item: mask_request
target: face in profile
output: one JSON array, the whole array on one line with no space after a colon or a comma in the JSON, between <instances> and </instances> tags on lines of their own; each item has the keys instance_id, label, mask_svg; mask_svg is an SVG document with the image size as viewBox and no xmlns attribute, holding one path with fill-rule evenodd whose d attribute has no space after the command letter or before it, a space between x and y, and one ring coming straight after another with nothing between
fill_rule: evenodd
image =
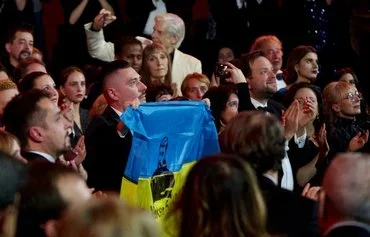
<instances>
[{"instance_id":1,"label":"face in profile","mask_svg":"<svg viewBox=\"0 0 370 237\"><path fill-rule=\"evenodd\" d=\"M170 35L167 31L167 26L165 22L161 21L155 21L155 25L153 29L152 38L153 42L162 44L166 49L173 47L173 42L175 41L174 36Z\"/></svg>"},{"instance_id":2,"label":"face in profile","mask_svg":"<svg viewBox=\"0 0 370 237\"><path fill-rule=\"evenodd\" d=\"M120 79L119 81L120 81L114 89L119 100L123 105L126 102L133 101L137 99L141 101L145 101L146 100L146 96L145 91L146 91L146 87L141 81L140 75L132 68L127 68L123 69L118 69L117 73Z\"/></svg>"},{"instance_id":3,"label":"face in profile","mask_svg":"<svg viewBox=\"0 0 370 237\"><path fill-rule=\"evenodd\" d=\"M66 96L68 100L76 104L81 102L84 98L86 93L86 82L85 77L82 73L78 71L73 71L68 77L64 85L62 85L60 89L61 89L62 94Z\"/></svg>"},{"instance_id":4,"label":"face in profile","mask_svg":"<svg viewBox=\"0 0 370 237\"><path fill-rule=\"evenodd\" d=\"M46 111L46 115L43 122L43 126L41 126L42 140L45 149L51 154L58 156L70 150L71 145L70 141L69 132L72 124L66 120L57 105L53 103L50 99L45 98L38 102L38 106L45 111Z\"/></svg>"}]
</instances>

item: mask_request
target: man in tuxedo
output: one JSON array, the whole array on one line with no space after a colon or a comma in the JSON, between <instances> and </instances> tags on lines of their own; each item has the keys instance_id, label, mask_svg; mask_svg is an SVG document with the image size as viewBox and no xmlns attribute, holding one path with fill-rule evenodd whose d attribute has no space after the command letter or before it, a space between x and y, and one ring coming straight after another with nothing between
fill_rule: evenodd
<instances>
[{"instance_id":1,"label":"man in tuxedo","mask_svg":"<svg viewBox=\"0 0 370 237\"><path fill-rule=\"evenodd\" d=\"M335 157L326 172L324 177L322 186L323 190L320 194L320 216L321 228L323 236L332 237L353 236L366 237L370 236L370 190L369 186L370 180L370 157L368 154L354 153L343 153Z\"/></svg>"},{"instance_id":2,"label":"man in tuxedo","mask_svg":"<svg viewBox=\"0 0 370 237\"><path fill-rule=\"evenodd\" d=\"M140 76L126 61L118 60L109 63L102 68L101 75L103 82L103 93L108 105L102 115L92 120L87 129L85 136L87 154L84 165L89 175L88 184L98 190L112 191L119 192L120 190L122 177L124 173L128 157L131 149L132 137L131 131L120 121L120 117L128 106L137 107L141 101L145 101L145 95L146 87L140 80Z\"/></svg>"},{"instance_id":3,"label":"man in tuxedo","mask_svg":"<svg viewBox=\"0 0 370 237\"><path fill-rule=\"evenodd\" d=\"M21 144L22 156L29 161L39 160L48 161L54 163L59 156L69 151L71 147L69 133L72 126L72 123L63 116L62 112L49 97L49 96L46 92L38 90L31 90L14 97L7 105L4 110L3 121L6 130L16 136L19 140Z\"/></svg>"},{"instance_id":4,"label":"man in tuxedo","mask_svg":"<svg viewBox=\"0 0 370 237\"><path fill-rule=\"evenodd\" d=\"M219 138L221 150L224 153L237 155L250 163L255 170L259 181L260 187L264 196L268 213L267 227L270 234L280 236L318 236L318 232L315 211L315 202L290 191L282 189L278 186L278 171L282 165L282 161L285 155L285 145L284 130L279 120L268 112L256 111L245 111L238 114L233 120L229 122Z\"/></svg>"}]
</instances>

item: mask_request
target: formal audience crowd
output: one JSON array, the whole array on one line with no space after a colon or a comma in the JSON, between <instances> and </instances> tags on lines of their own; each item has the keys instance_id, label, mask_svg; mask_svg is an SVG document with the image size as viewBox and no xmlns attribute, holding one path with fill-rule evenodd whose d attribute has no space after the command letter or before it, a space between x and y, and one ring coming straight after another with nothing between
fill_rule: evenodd
<instances>
[{"instance_id":1,"label":"formal audience crowd","mask_svg":"<svg viewBox=\"0 0 370 237\"><path fill-rule=\"evenodd\" d=\"M64 36L65 47L73 45L74 54L70 55L72 63L84 59L86 55L97 62L62 66L56 72L49 67L41 51L34 46L36 31L27 24L19 24L11 28L4 46L6 51L0 62L0 237L24 236L89 236L93 237L124 236L189 236L193 237L236 236L250 237L285 236L329 236L370 236L370 148L369 137L370 121L368 104L363 93L367 93L361 82L368 79L358 77L351 65L328 64L328 57L317 44L297 45L287 52L283 48L284 41L280 39L266 22L261 22L259 29L253 20L243 19L238 26L240 30L247 25L249 31L232 35L226 19L218 24L218 37L228 43L235 39L238 52L226 45L218 47L218 56L210 73L202 69L203 62L195 57L179 50L189 31L183 19L187 14L162 13L163 6L171 7L171 1L154 1L157 9L152 16L152 31L138 15L131 16L138 21L130 27L146 27L146 34L124 35L108 41L103 31L117 20L113 7L105 0L94 2L84 0L77 6L69 0L64 2L66 19L72 26ZM190 170L179 194L174 199L164 219L158 222L150 211L131 206L119 198L121 183L133 142L133 134L120 118L128 107L136 109L144 102L180 101L199 101L209 107L213 117L221 153L200 158ZM216 22L223 16L221 9L215 8L215 1L210 1ZM249 2L237 1L238 9L246 14ZM325 69L325 79L319 74ZM135 8L129 0L127 7Z\"/></svg>"}]
</instances>

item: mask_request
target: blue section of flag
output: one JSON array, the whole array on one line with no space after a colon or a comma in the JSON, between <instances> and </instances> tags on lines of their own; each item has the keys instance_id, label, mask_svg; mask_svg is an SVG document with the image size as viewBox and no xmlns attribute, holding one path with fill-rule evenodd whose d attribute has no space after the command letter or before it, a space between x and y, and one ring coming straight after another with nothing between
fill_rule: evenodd
<instances>
[{"instance_id":1,"label":"blue section of flag","mask_svg":"<svg viewBox=\"0 0 370 237\"><path fill-rule=\"evenodd\" d=\"M158 168L164 166L171 172L176 172L180 170L183 164L192 162L206 156L219 152L217 133L209 107L202 102L190 101L176 101L172 102L147 103L140 105L138 109L128 108L121 117L122 121L129 127L133 134L133 139L132 146L124 176L133 182L137 183L139 178L150 178Z\"/></svg>"}]
</instances>

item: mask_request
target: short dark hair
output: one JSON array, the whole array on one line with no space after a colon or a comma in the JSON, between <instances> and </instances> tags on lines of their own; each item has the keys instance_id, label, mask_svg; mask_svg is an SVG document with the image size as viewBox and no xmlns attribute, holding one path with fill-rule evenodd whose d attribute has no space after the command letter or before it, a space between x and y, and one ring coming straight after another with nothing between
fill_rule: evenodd
<instances>
[{"instance_id":1,"label":"short dark hair","mask_svg":"<svg viewBox=\"0 0 370 237\"><path fill-rule=\"evenodd\" d=\"M16 159L0 151L0 185L1 189L0 196L0 211L4 209L15 201L16 194L20 189L25 181L26 177L26 170L25 165ZM1 224L0 229L1 231Z\"/></svg>"},{"instance_id":2,"label":"short dark hair","mask_svg":"<svg viewBox=\"0 0 370 237\"><path fill-rule=\"evenodd\" d=\"M45 161L36 161L29 164L27 181L21 191L21 197L19 209L17 236L44 236L44 233L42 229L42 225L51 219L56 219L60 218L63 211L67 208L68 204L63 198L58 189L57 182L62 177L73 175L73 176L80 177L73 169L60 164L56 164Z\"/></svg>"},{"instance_id":3,"label":"short dark hair","mask_svg":"<svg viewBox=\"0 0 370 237\"><path fill-rule=\"evenodd\" d=\"M100 73L100 76L103 82L103 89L104 87L104 86L107 81L106 79L112 74L121 69L131 68L129 67L131 67L129 63L127 61L123 60L117 60L110 62L103 66L103 67Z\"/></svg>"},{"instance_id":4,"label":"short dark hair","mask_svg":"<svg viewBox=\"0 0 370 237\"><path fill-rule=\"evenodd\" d=\"M142 49L142 45L140 41L133 36L123 36L113 42L115 47L114 48L115 54L116 56L120 55L124 52L124 48L129 45L139 45Z\"/></svg>"},{"instance_id":5,"label":"short dark hair","mask_svg":"<svg viewBox=\"0 0 370 237\"><path fill-rule=\"evenodd\" d=\"M23 24L16 25L12 27L11 28L8 33L7 43L12 43L14 41L16 33L19 32L27 32L33 35L34 31L34 27L30 24L22 23Z\"/></svg>"},{"instance_id":6,"label":"short dark hair","mask_svg":"<svg viewBox=\"0 0 370 237\"><path fill-rule=\"evenodd\" d=\"M221 151L228 154L234 154L239 156L249 162L259 175L271 170L277 171L281 166L281 162L285 155L285 141L282 124L275 116L265 112L255 110L257 111L246 111L240 113L228 123L224 130L220 135L220 143Z\"/></svg>"},{"instance_id":7,"label":"short dark hair","mask_svg":"<svg viewBox=\"0 0 370 237\"><path fill-rule=\"evenodd\" d=\"M42 109L38 106L39 101L45 98L49 98L47 93L40 90L34 89L17 95L5 106L2 121L5 126L6 130L16 136L20 141L22 147L28 146L28 131L31 126L40 125L44 125L43 122L46 116L46 111Z\"/></svg>"},{"instance_id":8,"label":"short dark hair","mask_svg":"<svg viewBox=\"0 0 370 237\"><path fill-rule=\"evenodd\" d=\"M255 50L257 51L252 51L246 54L242 54L240 58L240 68L246 78L250 77L252 74L252 70L251 66L257 58L261 57L265 57L262 51L260 50Z\"/></svg>"}]
</instances>

